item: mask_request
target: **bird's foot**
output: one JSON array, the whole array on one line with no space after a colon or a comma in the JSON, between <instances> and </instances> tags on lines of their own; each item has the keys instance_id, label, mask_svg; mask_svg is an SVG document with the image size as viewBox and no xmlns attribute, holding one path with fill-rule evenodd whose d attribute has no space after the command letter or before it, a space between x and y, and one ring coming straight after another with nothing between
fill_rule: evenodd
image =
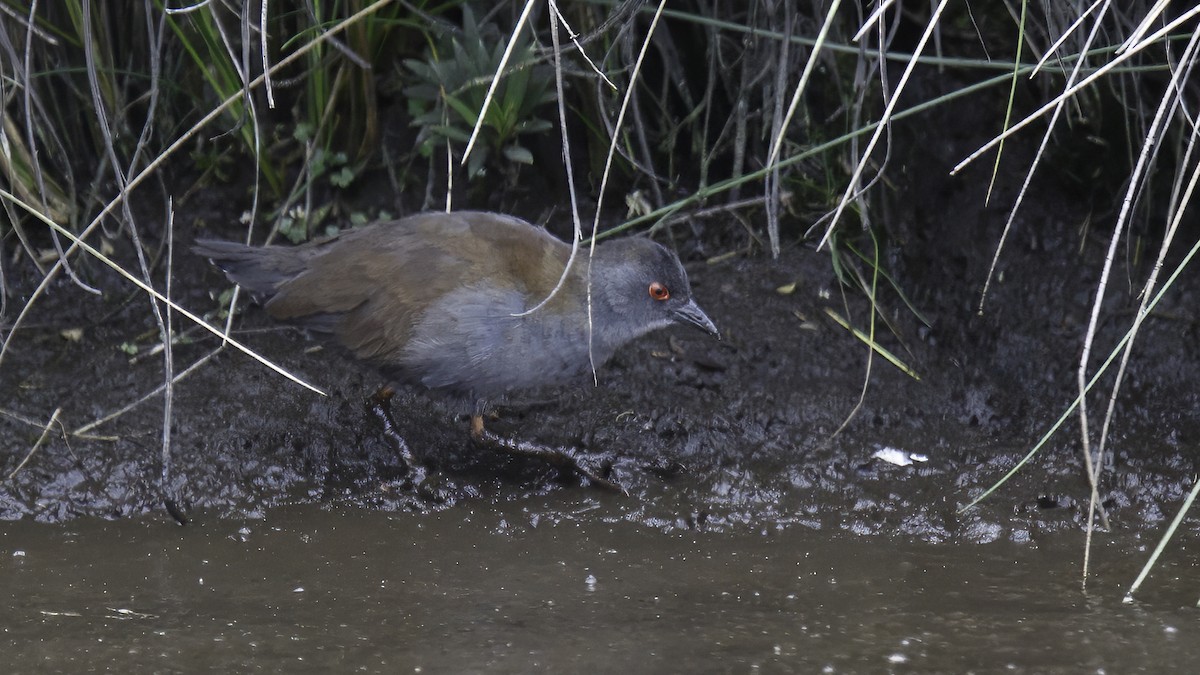
<instances>
[{"instance_id":1,"label":"bird's foot","mask_svg":"<svg viewBox=\"0 0 1200 675\"><path fill-rule=\"evenodd\" d=\"M585 479L594 486L628 496L628 492L620 485L606 476L581 463L576 457L574 449L563 447L553 447L502 437L486 429L480 416L472 416L471 436L478 443L484 444L514 456L534 458L547 462L561 471L565 471ZM603 469L606 474L611 471L611 465Z\"/></svg>"},{"instance_id":2,"label":"bird's foot","mask_svg":"<svg viewBox=\"0 0 1200 675\"><path fill-rule=\"evenodd\" d=\"M395 392L391 387L383 387L370 397L368 401L368 409L381 423L384 437L394 446L402 462L415 484L419 484L425 477L424 467L417 461L405 439L398 431L398 426L392 414L390 404Z\"/></svg>"}]
</instances>

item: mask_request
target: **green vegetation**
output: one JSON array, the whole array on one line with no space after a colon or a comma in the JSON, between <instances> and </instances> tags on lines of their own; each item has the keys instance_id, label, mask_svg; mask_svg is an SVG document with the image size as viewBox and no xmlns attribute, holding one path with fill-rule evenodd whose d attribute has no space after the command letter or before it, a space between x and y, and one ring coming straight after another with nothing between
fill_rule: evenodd
<instances>
[{"instance_id":1,"label":"green vegetation","mask_svg":"<svg viewBox=\"0 0 1200 675\"><path fill-rule=\"evenodd\" d=\"M443 37L424 59L408 59L403 63L416 82L404 90L413 124L420 129L417 148L422 156L431 157L439 148L450 144L456 157L461 156L479 119L490 84L500 67L506 44L494 26L479 27L469 6L463 6L463 24L461 36L450 33ZM532 153L522 142L522 136L542 134L554 128L549 120L538 116L554 98L552 72L536 58L534 45L523 34L517 35L512 56L483 119L483 141L468 158L466 175L470 180L482 176L486 163L500 155L509 162L531 166L534 161ZM516 188L517 171L507 170L509 188Z\"/></svg>"}]
</instances>

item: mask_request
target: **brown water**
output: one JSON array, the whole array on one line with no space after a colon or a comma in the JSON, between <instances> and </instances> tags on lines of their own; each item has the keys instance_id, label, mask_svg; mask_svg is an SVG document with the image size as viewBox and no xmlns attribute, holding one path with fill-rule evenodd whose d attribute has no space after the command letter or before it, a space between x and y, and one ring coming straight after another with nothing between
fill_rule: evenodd
<instances>
[{"instance_id":1,"label":"brown water","mask_svg":"<svg viewBox=\"0 0 1200 675\"><path fill-rule=\"evenodd\" d=\"M436 672L1186 672L1200 665L1200 613L1193 606L1200 591L1200 562L1194 546L1170 552L1132 606L1119 601L1147 554L1148 544L1129 535L1097 546L1095 578L1087 595L1079 591L1078 570L1082 536L1062 534L1042 543L947 546L790 528L765 532L668 532L621 520L622 499L569 491L544 498L557 503L457 508L430 514L385 513L353 507L296 506L271 509L262 520L197 519L184 528L156 518L115 521L84 519L51 526L25 521L0 523L1 600L7 604L0 640L2 672L171 671ZM567 513L553 519L528 514Z\"/></svg>"}]
</instances>

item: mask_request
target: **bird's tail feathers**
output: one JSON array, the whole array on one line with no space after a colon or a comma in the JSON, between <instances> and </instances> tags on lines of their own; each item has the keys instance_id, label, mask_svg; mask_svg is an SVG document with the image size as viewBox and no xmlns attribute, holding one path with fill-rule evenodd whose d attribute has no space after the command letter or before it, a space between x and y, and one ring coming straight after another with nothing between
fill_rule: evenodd
<instances>
[{"instance_id":1,"label":"bird's tail feathers","mask_svg":"<svg viewBox=\"0 0 1200 675\"><path fill-rule=\"evenodd\" d=\"M196 254L206 257L223 270L231 281L256 294L270 296L276 292L280 284L294 277L304 269L304 260L295 247L253 247L234 242L220 240L198 239L192 249Z\"/></svg>"}]
</instances>

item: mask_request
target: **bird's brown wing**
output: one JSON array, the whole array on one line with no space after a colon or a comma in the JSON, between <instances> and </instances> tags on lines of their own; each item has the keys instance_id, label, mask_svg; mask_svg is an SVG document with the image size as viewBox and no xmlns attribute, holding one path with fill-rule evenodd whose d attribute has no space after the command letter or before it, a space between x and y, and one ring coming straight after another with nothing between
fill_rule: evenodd
<instances>
[{"instance_id":1,"label":"bird's brown wing","mask_svg":"<svg viewBox=\"0 0 1200 675\"><path fill-rule=\"evenodd\" d=\"M427 312L443 310L454 294L481 285L508 284L540 302L557 283L570 248L542 230L517 219L488 213L462 212L423 214L347 232L335 238L315 244L304 270L279 286L277 294L267 303L268 312L276 319L301 323L330 331L360 358L384 364L396 363L412 335L414 326Z\"/></svg>"}]
</instances>

